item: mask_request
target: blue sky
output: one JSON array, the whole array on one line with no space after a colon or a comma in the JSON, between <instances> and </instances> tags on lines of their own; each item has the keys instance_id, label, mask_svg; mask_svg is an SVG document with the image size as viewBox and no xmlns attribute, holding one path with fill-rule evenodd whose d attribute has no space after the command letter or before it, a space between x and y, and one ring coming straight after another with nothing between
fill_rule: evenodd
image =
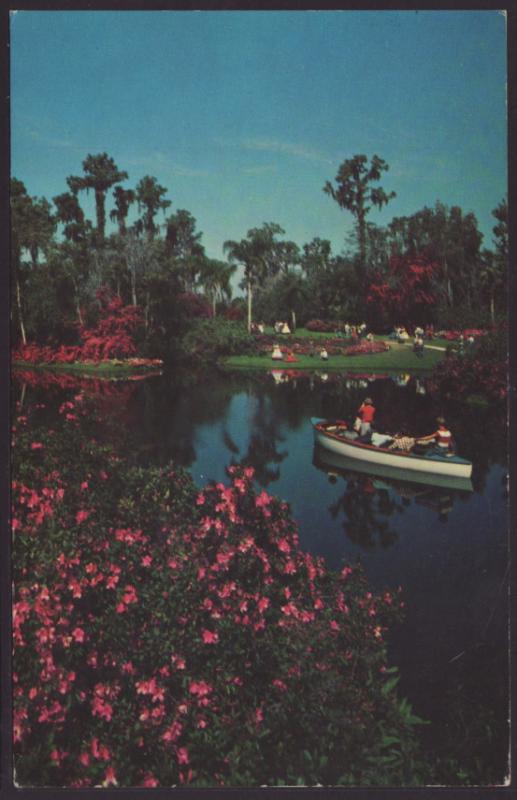
<instances>
[{"instance_id":1,"label":"blue sky","mask_svg":"<svg viewBox=\"0 0 517 800\"><path fill-rule=\"evenodd\" d=\"M331 240L335 254L341 251L354 219L321 190L326 180L333 180L340 163L358 153L377 154L391 165L381 184L398 195L381 213L373 209L368 219L380 225L440 201L476 213L486 246L492 246L493 219L490 213L506 193L507 171L506 113L506 20L497 11L221 12L120 12L20 11L11 16L12 174L24 182L30 195L52 197L67 190L66 176L81 174L84 157L105 151L130 175L124 186L133 188L145 174L155 176L167 189L171 212L184 207L196 217L208 256L221 258L223 240L243 238L249 228L277 221L300 246L317 236ZM94 219L93 198L80 198L89 218Z\"/></svg>"}]
</instances>

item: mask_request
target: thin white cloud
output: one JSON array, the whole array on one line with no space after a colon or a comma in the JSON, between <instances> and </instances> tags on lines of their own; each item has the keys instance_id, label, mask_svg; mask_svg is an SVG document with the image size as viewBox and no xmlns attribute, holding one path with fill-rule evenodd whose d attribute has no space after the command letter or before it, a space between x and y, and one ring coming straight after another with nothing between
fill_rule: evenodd
<instances>
[{"instance_id":1,"label":"thin white cloud","mask_svg":"<svg viewBox=\"0 0 517 800\"><path fill-rule=\"evenodd\" d=\"M331 159L317 151L300 144L265 138L254 138L244 140L240 143L243 149L258 151L264 151L284 154L293 156L307 160L326 163L331 163Z\"/></svg>"},{"instance_id":2,"label":"thin white cloud","mask_svg":"<svg viewBox=\"0 0 517 800\"><path fill-rule=\"evenodd\" d=\"M240 171L244 174L249 175L260 175L268 173L272 173L277 171L277 168L273 165L266 165L262 166L255 166L244 168Z\"/></svg>"},{"instance_id":3,"label":"thin white cloud","mask_svg":"<svg viewBox=\"0 0 517 800\"><path fill-rule=\"evenodd\" d=\"M177 164L166 154L157 150L155 152L142 156L127 157L123 159L125 165L129 167L134 167L158 171L167 170L177 176L188 177L208 177L213 173L200 169Z\"/></svg>"},{"instance_id":4,"label":"thin white cloud","mask_svg":"<svg viewBox=\"0 0 517 800\"><path fill-rule=\"evenodd\" d=\"M65 138L53 135L34 125L19 125L17 132L13 132L13 136L20 135L24 135L34 141L46 146L62 149L67 149L80 151L84 151L84 146L81 146L69 138Z\"/></svg>"},{"instance_id":5,"label":"thin white cloud","mask_svg":"<svg viewBox=\"0 0 517 800\"><path fill-rule=\"evenodd\" d=\"M216 140L218 144L235 147L246 150L267 152L292 156L306 160L322 163L332 163L332 159L321 152L298 143L291 142L268 138L255 137L232 141L227 139L221 140Z\"/></svg>"}]
</instances>

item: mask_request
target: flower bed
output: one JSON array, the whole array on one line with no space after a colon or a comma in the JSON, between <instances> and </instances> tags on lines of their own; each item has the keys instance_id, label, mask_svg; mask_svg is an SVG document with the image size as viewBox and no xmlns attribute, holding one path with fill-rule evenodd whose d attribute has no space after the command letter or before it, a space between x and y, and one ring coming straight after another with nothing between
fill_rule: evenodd
<instances>
[{"instance_id":1,"label":"flower bed","mask_svg":"<svg viewBox=\"0 0 517 800\"><path fill-rule=\"evenodd\" d=\"M467 329L463 330L452 330L440 331L435 334L438 338L443 338L450 341L454 341L458 339L462 336L465 338L472 336L475 338L486 335L488 331L484 329Z\"/></svg>"},{"instance_id":2,"label":"flower bed","mask_svg":"<svg viewBox=\"0 0 517 800\"><path fill-rule=\"evenodd\" d=\"M271 354L274 344L279 344L281 352L285 355L291 352L296 355L303 355L318 354L321 349L325 348L329 355L355 355L379 353L385 352L390 349L388 344L383 341L376 341L372 342L364 341L350 346L350 340L346 338L338 338L320 339L312 344L306 340L289 339L288 343L282 341L281 337L264 334L254 336L258 352L264 354Z\"/></svg>"},{"instance_id":3,"label":"flower bed","mask_svg":"<svg viewBox=\"0 0 517 800\"><path fill-rule=\"evenodd\" d=\"M350 346L345 348L344 353L351 356L356 355L371 354L376 353L387 352L390 348L389 344L383 341L372 342L364 342L360 344Z\"/></svg>"},{"instance_id":4,"label":"flower bed","mask_svg":"<svg viewBox=\"0 0 517 800\"><path fill-rule=\"evenodd\" d=\"M100 355L94 358L85 355L85 350L80 346L67 346L63 345L58 348L53 348L49 346L43 346L32 343L25 345L19 345L12 353L12 359L13 363L41 365L91 365L106 364L115 367L123 366L138 367L163 367L163 361L159 359L151 359L136 357L116 358Z\"/></svg>"},{"instance_id":5,"label":"flower bed","mask_svg":"<svg viewBox=\"0 0 517 800\"><path fill-rule=\"evenodd\" d=\"M14 429L12 508L14 581L14 732L17 784L61 787L211 785L404 783L416 751L411 710L395 694L396 677L386 664L386 633L402 606L396 592L371 593L359 566L333 572L299 548L297 532L286 504L253 487L253 469L231 467L228 484L211 484L198 492L187 473L172 467L145 469L128 467L120 455L94 441L95 423L91 407L79 396L60 405L61 422L51 431L38 424L39 409L18 417Z\"/></svg>"}]
</instances>

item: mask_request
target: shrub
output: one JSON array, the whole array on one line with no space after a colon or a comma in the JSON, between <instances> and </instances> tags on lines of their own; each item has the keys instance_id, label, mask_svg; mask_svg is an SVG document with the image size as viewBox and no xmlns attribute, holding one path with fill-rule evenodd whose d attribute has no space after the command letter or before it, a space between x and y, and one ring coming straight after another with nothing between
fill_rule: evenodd
<instances>
[{"instance_id":1,"label":"shrub","mask_svg":"<svg viewBox=\"0 0 517 800\"><path fill-rule=\"evenodd\" d=\"M51 431L39 426L31 413L16 420L12 523L14 535L14 732L17 778L19 785L92 786L252 785L289 783L396 784L414 780L419 770L412 727L417 721L407 703L396 697L397 676L386 664L386 631L399 615L401 603L396 592L370 593L360 566L329 572L321 561L300 550L296 528L286 504L252 487L253 469L231 468L229 484L216 483L197 491L187 473L172 467L141 469L128 466L113 450L92 440L95 418L80 396L61 405L61 422Z\"/></svg>"},{"instance_id":2,"label":"shrub","mask_svg":"<svg viewBox=\"0 0 517 800\"><path fill-rule=\"evenodd\" d=\"M335 323L329 322L324 321L320 319L314 319L308 321L305 326L307 330L315 332L332 332L337 329Z\"/></svg>"},{"instance_id":3,"label":"shrub","mask_svg":"<svg viewBox=\"0 0 517 800\"><path fill-rule=\"evenodd\" d=\"M231 306L224 310L224 318L231 321L244 321L246 317L245 309L237 306Z\"/></svg>"},{"instance_id":4,"label":"shrub","mask_svg":"<svg viewBox=\"0 0 517 800\"><path fill-rule=\"evenodd\" d=\"M199 320L194 323L181 341L181 356L190 361L208 361L212 362L224 355L232 355L252 353L255 345L253 336L249 335L244 324L220 318L215 318L208 320Z\"/></svg>"},{"instance_id":5,"label":"shrub","mask_svg":"<svg viewBox=\"0 0 517 800\"><path fill-rule=\"evenodd\" d=\"M482 337L476 342L471 350L465 350L463 355L450 354L448 358L435 368L430 385L432 391L438 391L449 397L464 398L469 396L482 394L495 403L506 399L508 392L508 345L507 330L505 325L501 325Z\"/></svg>"},{"instance_id":6,"label":"shrub","mask_svg":"<svg viewBox=\"0 0 517 800\"><path fill-rule=\"evenodd\" d=\"M207 319L213 317L212 309L209 303L204 298L197 294L193 293L182 293L178 298L183 314L189 319Z\"/></svg>"},{"instance_id":7,"label":"shrub","mask_svg":"<svg viewBox=\"0 0 517 800\"><path fill-rule=\"evenodd\" d=\"M30 363L51 363L98 362L134 356L136 352L134 337L138 328L142 323L140 307L124 305L120 297L112 297L102 288L97 295L101 309L97 325L92 328L84 327L80 329L81 345L62 345L58 348L33 344L18 346L13 354L13 359Z\"/></svg>"}]
</instances>

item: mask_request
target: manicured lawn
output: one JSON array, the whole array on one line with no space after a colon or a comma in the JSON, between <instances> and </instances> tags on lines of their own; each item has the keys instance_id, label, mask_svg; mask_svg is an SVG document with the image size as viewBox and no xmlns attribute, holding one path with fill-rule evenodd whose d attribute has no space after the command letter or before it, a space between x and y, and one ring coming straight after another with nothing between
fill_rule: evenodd
<instances>
[{"instance_id":1,"label":"manicured lawn","mask_svg":"<svg viewBox=\"0 0 517 800\"><path fill-rule=\"evenodd\" d=\"M265 330L265 334L275 336L278 340L279 344L292 342L298 339L312 339L317 340L321 339L344 338L344 333L326 332L318 332L310 331L304 328L297 328L295 332L289 335L283 334L276 334L272 326L266 326ZM436 338L427 343L433 346L444 347L452 343L445 339ZM387 334L382 335L374 334L374 341L386 341L391 344L391 340Z\"/></svg>"},{"instance_id":2,"label":"manicured lawn","mask_svg":"<svg viewBox=\"0 0 517 800\"><path fill-rule=\"evenodd\" d=\"M410 348L393 342L389 351L383 353L349 356L342 355L330 356L328 361L323 361L317 356L300 355L295 362L273 361L269 354L248 356L232 356L222 360L223 366L239 368L286 369L309 369L330 370L393 371L416 370L431 370L444 356L443 351L431 350L426 350L423 358L418 358Z\"/></svg>"}]
</instances>

